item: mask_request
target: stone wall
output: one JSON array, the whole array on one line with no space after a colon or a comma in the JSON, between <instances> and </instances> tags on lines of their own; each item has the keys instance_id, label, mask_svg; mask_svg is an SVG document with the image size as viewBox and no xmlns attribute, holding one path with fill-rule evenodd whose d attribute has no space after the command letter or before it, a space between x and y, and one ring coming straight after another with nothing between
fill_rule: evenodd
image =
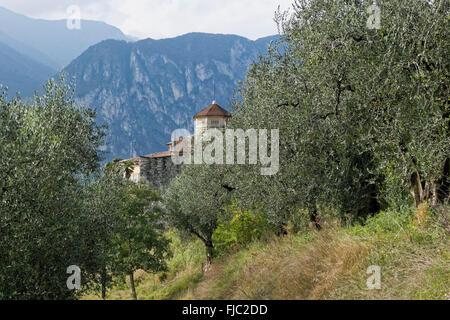
<instances>
[{"instance_id":1,"label":"stone wall","mask_svg":"<svg viewBox=\"0 0 450 320\"><path fill-rule=\"evenodd\" d=\"M161 190L165 188L169 185L171 180L176 177L181 173L182 169L182 165L175 165L172 160L173 159L169 156L165 157L149 158L144 157L140 157L139 161L140 171L140 181L144 183L148 183Z\"/></svg>"}]
</instances>

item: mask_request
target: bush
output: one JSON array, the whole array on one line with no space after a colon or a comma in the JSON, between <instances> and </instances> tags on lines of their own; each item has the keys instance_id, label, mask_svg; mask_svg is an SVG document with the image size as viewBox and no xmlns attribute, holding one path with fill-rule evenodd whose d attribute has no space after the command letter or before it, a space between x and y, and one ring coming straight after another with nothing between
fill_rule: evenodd
<instances>
[{"instance_id":1,"label":"bush","mask_svg":"<svg viewBox=\"0 0 450 320\"><path fill-rule=\"evenodd\" d=\"M411 209L396 211L398 210L389 210L383 211L376 215L368 218L363 225L357 225L349 229L349 233L355 234L359 236L369 236L387 234L394 234L409 228L409 226L412 222L411 218L413 213L412 209Z\"/></svg>"},{"instance_id":2,"label":"bush","mask_svg":"<svg viewBox=\"0 0 450 320\"><path fill-rule=\"evenodd\" d=\"M257 212L252 212L251 210L245 211L236 208L232 205L229 209L233 215L233 218L228 222L221 222L213 235L213 240L215 247L215 255L218 256L228 251L237 246L245 247L254 241L259 239L270 230L269 224L267 218L264 214Z\"/></svg>"},{"instance_id":3,"label":"bush","mask_svg":"<svg viewBox=\"0 0 450 320\"><path fill-rule=\"evenodd\" d=\"M416 208L412 207L408 207L398 210L391 209L383 211L376 215L367 219L363 224L354 226L348 230L348 233L367 238L375 236L383 238L396 238L399 233L404 232L407 234L411 243L418 245L426 245L442 241L439 239L445 239L447 235L448 223L449 220L448 207L443 206L435 208L429 208L426 204L422 207Z\"/></svg>"}]
</instances>

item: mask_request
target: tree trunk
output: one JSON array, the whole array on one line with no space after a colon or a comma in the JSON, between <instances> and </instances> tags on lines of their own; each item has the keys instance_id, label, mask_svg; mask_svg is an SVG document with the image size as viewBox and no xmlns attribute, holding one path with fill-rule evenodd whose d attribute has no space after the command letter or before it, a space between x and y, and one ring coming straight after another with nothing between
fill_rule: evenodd
<instances>
[{"instance_id":1,"label":"tree trunk","mask_svg":"<svg viewBox=\"0 0 450 320\"><path fill-rule=\"evenodd\" d=\"M104 268L102 271L101 279L102 277L101 281L102 289L102 299L105 300L106 300L106 284L107 280L106 278L107 274L106 276L106 271Z\"/></svg>"},{"instance_id":2,"label":"tree trunk","mask_svg":"<svg viewBox=\"0 0 450 320\"><path fill-rule=\"evenodd\" d=\"M207 260L206 264L203 269L204 273L205 272L209 271L210 268L212 263L214 250L214 246L212 241L210 240L204 240L204 242L206 249L206 256Z\"/></svg>"},{"instance_id":3,"label":"tree trunk","mask_svg":"<svg viewBox=\"0 0 450 320\"><path fill-rule=\"evenodd\" d=\"M438 200L437 197L437 192L436 183L432 180L425 182L424 196L424 200L430 200L431 207L437 205Z\"/></svg>"},{"instance_id":4,"label":"tree trunk","mask_svg":"<svg viewBox=\"0 0 450 320\"><path fill-rule=\"evenodd\" d=\"M206 247L207 261L208 266L210 266L212 263L214 249L214 245L213 245L212 241L208 241L206 242L205 243Z\"/></svg>"},{"instance_id":5,"label":"tree trunk","mask_svg":"<svg viewBox=\"0 0 450 320\"><path fill-rule=\"evenodd\" d=\"M104 283L102 283L102 300L106 300L106 287Z\"/></svg>"},{"instance_id":6,"label":"tree trunk","mask_svg":"<svg viewBox=\"0 0 450 320\"><path fill-rule=\"evenodd\" d=\"M416 171L412 174L411 179L411 192L414 198L416 207L417 207L423 203L424 199L424 194L421 179L419 173Z\"/></svg>"},{"instance_id":7,"label":"tree trunk","mask_svg":"<svg viewBox=\"0 0 450 320\"><path fill-rule=\"evenodd\" d=\"M199 233L192 229L191 228L191 233L198 237L204 244L206 248L207 264L206 269L207 267L208 269L212 262L214 247L212 240L208 239L205 237L204 237Z\"/></svg>"},{"instance_id":8,"label":"tree trunk","mask_svg":"<svg viewBox=\"0 0 450 320\"><path fill-rule=\"evenodd\" d=\"M438 196L436 183L433 180L431 188L431 204L432 206L436 206L438 202Z\"/></svg>"},{"instance_id":9,"label":"tree trunk","mask_svg":"<svg viewBox=\"0 0 450 320\"><path fill-rule=\"evenodd\" d=\"M318 219L317 207L315 205L309 210L310 212L310 220L313 225L315 228L315 229L319 231L322 230L322 227Z\"/></svg>"},{"instance_id":10,"label":"tree trunk","mask_svg":"<svg viewBox=\"0 0 450 320\"><path fill-rule=\"evenodd\" d=\"M137 294L136 294L134 278L133 272L131 272L129 276L130 283L132 296L133 300L137 300Z\"/></svg>"}]
</instances>

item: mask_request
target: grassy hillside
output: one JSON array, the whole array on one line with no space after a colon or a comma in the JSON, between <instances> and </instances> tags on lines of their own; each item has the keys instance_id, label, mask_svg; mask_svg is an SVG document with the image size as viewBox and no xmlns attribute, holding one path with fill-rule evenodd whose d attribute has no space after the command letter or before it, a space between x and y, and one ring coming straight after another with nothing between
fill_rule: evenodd
<instances>
[{"instance_id":1,"label":"grassy hillside","mask_svg":"<svg viewBox=\"0 0 450 320\"><path fill-rule=\"evenodd\" d=\"M364 226L341 227L336 221L327 223L324 231L319 233L314 231L292 234L282 238L274 237L254 243L247 248L241 248L216 260L209 271L205 273L201 271L204 249L199 241L184 242L172 233L174 255L169 264L170 271L166 274L152 275L138 273L139 283L137 290L139 299L450 299L450 207L445 207L432 213L425 208L403 210L402 212L386 211L368 220ZM368 277L367 268L372 265L381 266L381 290L368 290L366 284ZM130 299L128 284L113 289L107 299ZM89 295L85 299L97 299L96 295Z\"/></svg>"}]
</instances>

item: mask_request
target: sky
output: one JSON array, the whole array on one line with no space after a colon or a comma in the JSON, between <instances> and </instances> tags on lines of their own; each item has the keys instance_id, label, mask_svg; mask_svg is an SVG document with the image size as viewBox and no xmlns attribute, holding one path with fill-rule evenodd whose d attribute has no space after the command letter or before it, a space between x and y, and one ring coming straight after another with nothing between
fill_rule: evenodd
<instances>
[{"instance_id":1,"label":"sky","mask_svg":"<svg viewBox=\"0 0 450 320\"><path fill-rule=\"evenodd\" d=\"M126 34L142 39L147 38L159 39L172 37L191 32L199 32L233 34L241 35L252 40L277 33L277 27L274 21L274 14L280 4L282 10L289 9L294 0L94 0L0 0L0 6L30 17L54 20L59 19L65 19L69 18L68 8L75 5L80 8L82 19L103 21L119 28Z\"/></svg>"}]
</instances>

